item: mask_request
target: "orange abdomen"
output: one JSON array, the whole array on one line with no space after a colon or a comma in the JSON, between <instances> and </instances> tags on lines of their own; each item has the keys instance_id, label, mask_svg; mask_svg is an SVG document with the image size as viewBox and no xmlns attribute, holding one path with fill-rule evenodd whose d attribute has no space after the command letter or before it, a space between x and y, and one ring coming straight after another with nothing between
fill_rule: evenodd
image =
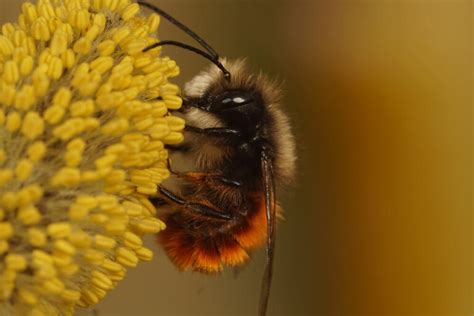
<instances>
[{"instance_id":1,"label":"orange abdomen","mask_svg":"<svg viewBox=\"0 0 474 316\"><path fill-rule=\"evenodd\" d=\"M181 270L194 270L204 272L217 272L222 270L224 266L236 266L245 263L249 256L247 251L259 247L265 242L267 234L267 223L263 198L253 205L255 207L247 212L247 216L230 223L222 221L217 223L205 217L192 217L183 210L179 210L164 219L167 226L165 230L158 235L158 240L173 263Z\"/></svg>"}]
</instances>

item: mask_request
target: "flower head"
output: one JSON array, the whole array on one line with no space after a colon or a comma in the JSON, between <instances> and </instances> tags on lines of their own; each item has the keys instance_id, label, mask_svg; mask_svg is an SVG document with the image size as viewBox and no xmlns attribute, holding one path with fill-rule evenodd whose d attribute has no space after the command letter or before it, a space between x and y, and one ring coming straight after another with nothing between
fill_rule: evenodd
<instances>
[{"instance_id":1,"label":"flower head","mask_svg":"<svg viewBox=\"0 0 474 316\"><path fill-rule=\"evenodd\" d=\"M177 86L168 82L168 78L176 76L180 71L175 62L166 57L159 57L160 48L144 52L144 48L157 41L155 34L159 24L159 15L139 16L139 5L128 0L38 0L36 4L24 3L17 23L7 23L1 28L0 49L0 314L42 314L71 313L76 306L85 307L96 303L125 276L126 268L135 266L139 260L150 260L153 253L142 245L142 236L147 233L156 233L165 227L155 216L155 208L147 198L156 192L158 184L169 175L166 162L167 152L163 145L181 142L184 122L167 111L181 107Z\"/></svg>"}]
</instances>

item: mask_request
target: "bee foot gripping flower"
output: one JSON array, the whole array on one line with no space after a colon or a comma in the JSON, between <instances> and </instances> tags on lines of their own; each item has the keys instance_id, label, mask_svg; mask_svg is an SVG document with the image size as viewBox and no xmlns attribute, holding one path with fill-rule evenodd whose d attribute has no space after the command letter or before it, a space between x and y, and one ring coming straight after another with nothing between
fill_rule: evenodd
<instances>
[{"instance_id":1,"label":"bee foot gripping flower","mask_svg":"<svg viewBox=\"0 0 474 316\"><path fill-rule=\"evenodd\" d=\"M129 0L39 0L35 3L24 3L17 23L7 23L1 28L0 49L0 315L39 315L72 314L75 308L94 305L125 276L127 268L136 266L139 260L150 260L153 253L142 245L142 236L147 233L156 233L165 227L155 216L155 209L147 198L156 192L158 184L170 174L166 164L167 152L163 145L179 143L182 139L183 120L169 115L168 109L178 109L181 105L177 86L167 81L180 71L175 62L166 57L159 57L160 47L143 53L144 48L157 41L155 34L159 24L159 15L139 16L139 5Z\"/></svg>"}]
</instances>

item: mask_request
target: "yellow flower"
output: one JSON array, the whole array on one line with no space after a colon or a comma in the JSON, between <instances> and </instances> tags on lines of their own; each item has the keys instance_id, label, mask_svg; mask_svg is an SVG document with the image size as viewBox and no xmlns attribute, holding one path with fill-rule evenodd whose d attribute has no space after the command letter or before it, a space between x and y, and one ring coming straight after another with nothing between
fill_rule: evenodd
<instances>
[{"instance_id":1,"label":"yellow flower","mask_svg":"<svg viewBox=\"0 0 474 316\"><path fill-rule=\"evenodd\" d=\"M125 276L126 268L136 266L139 260L150 260L153 253L142 245L142 235L156 233L165 227L155 216L155 208L146 198L156 193L157 185L169 175L166 162L168 154L163 145L181 142L184 121L168 114L168 109L178 109L181 105L178 87L167 80L180 72L176 63L166 57L159 57L160 48L143 53L143 49L158 40L155 34L159 24L159 15L139 16L139 5L129 0L38 0L36 4L24 3L17 23L7 23L1 27L0 45L0 314L27 315L71 314L75 307L86 307L96 303Z\"/></svg>"}]
</instances>

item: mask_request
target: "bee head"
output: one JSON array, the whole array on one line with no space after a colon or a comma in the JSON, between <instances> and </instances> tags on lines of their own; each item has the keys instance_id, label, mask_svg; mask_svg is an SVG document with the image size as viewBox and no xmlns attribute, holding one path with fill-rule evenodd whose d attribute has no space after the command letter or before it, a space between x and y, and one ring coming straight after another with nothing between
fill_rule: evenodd
<instances>
[{"instance_id":1,"label":"bee head","mask_svg":"<svg viewBox=\"0 0 474 316\"><path fill-rule=\"evenodd\" d=\"M193 106L209 113L222 122L224 126L231 128L235 128L252 134L264 117L266 109L266 105L272 102L274 98L265 93L266 91L261 84L261 75L256 76L249 72L244 60L228 61L223 58L222 63L231 75L228 77L217 67L213 65L208 69L202 72L189 82L185 87L185 95L187 102Z\"/></svg>"}]
</instances>

